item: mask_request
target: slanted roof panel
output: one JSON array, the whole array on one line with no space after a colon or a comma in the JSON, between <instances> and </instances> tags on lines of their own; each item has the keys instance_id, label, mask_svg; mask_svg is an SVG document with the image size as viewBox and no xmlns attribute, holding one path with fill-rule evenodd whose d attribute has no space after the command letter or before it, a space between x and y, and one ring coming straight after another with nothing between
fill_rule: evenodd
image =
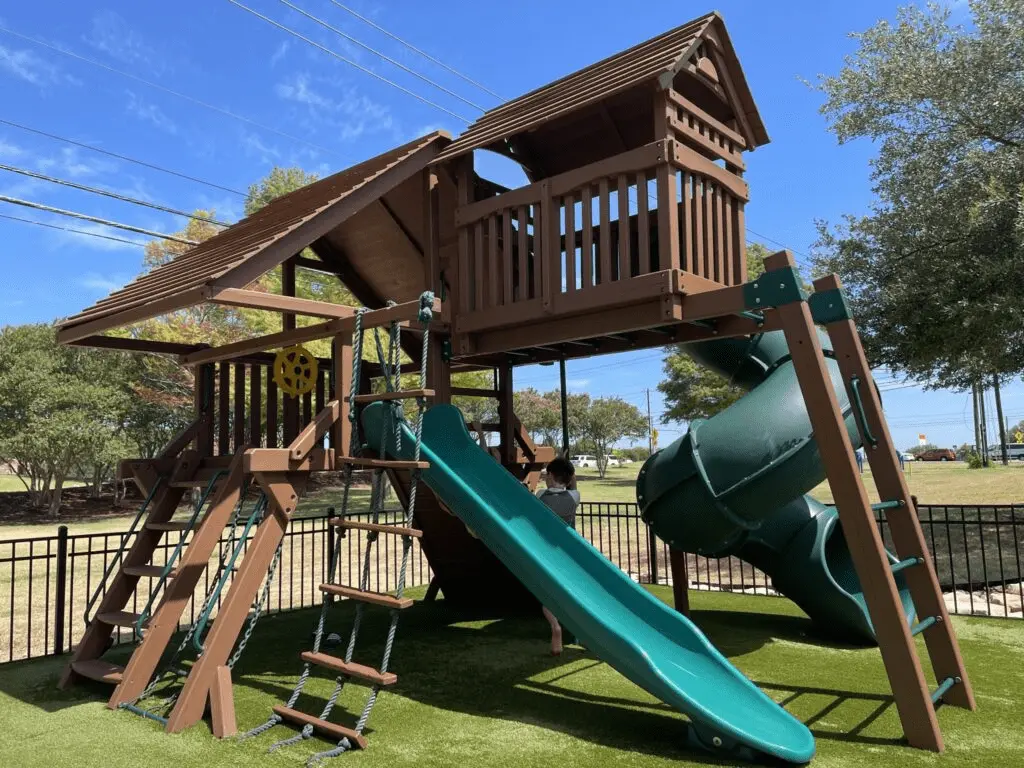
<instances>
[{"instance_id":1,"label":"slanted roof panel","mask_svg":"<svg viewBox=\"0 0 1024 768\"><path fill-rule=\"evenodd\" d=\"M144 314L144 308L157 302L170 306L176 297L193 297L196 291L210 286L257 255L266 251L283 237L342 201L356 190L377 179L380 175L438 141L447 141L446 133L435 132L340 172L277 198L264 207L187 252L141 276L88 309L63 321L59 327L61 331L109 317L109 328L140 319L132 315L153 316ZM278 264L296 254L282 252Z\"/></svg>"}]
</instances>

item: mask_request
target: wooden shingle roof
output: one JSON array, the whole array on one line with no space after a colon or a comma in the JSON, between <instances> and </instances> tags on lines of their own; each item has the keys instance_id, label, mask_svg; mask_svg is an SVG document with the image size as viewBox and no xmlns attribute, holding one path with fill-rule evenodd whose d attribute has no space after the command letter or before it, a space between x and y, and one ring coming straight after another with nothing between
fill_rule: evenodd
<instances>
[{"instance_id":1,"label":"wooden shingle roof","mask_svg":"<svg viewBox=\"0 0 1024 768\"><path fill-rule=\"evenodd\" d=\"M746 139L751 148L769 141L720 16L712 12L519 97L487 112L471 125L439 155L438 161L452 159L475 149L492 148L515 136L523 134L572 112L638 86L655 83L667 88L704 40L711 39L718 46L736 84L738 105L752 132Z\"/></svg>"},{"instance_id":2,"label":"wooden shingle roof","mask_svg":"<svg viewBox=\"0 0 1024 768\"><path fill-rule=\"evenodd\" d=\"M143 275L82 312L59 323L59 341L67 342L204 302L217 288L242 288L330 232L390 190L423 170L451 138L439 130L273 200L266 206L185 253Z\"/></svg>"}]
</instances>

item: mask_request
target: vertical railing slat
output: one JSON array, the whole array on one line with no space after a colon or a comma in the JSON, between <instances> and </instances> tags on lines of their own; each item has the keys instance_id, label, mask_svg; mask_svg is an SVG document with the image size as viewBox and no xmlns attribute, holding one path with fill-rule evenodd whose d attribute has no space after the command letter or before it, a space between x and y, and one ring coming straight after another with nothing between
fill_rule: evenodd
<instances>
[{"instance_id":1,"label":"vertical railing slat","mask_svg":"<svg viewBox=\"0 0 1024 768\"><path fill-rule=\"evenodd\" d=\"M573 195L567 195L562 199L563 211L565 252L564 263L564 274L565 292L572 293L576 288L575 206L575 199Z\"/></svg>"},{"instance_id":2,"label":"vertical railing slat","mask_svg":"<svg viewBox=\"0 0 1024 768\"><path fill-rule=\"evenodd\" d=\"M485 279L486 271L485 264L484 235L484 221L478 221L473 225L474 233L473 273L474 289L474 311L480 311L486 308L485 298L486 286Z\"/></svg>"},{"instance_id":3,"label":"vertical railing slat","mask_svg":"<svg viewBox=\"0 0 1024 768\"><path fill-rule=\"evenodd\" d=\"M593 286L596 282L594 274L593 235L593 219L592 200L593 192L592 187L588 183L581 192L581 224L582 230L581 265L582 285L584 289Z\"/></svg>"},{"instance_id":4,"label":"vertical railing slat","mask_svg":"<svg viewBox=\"0 0 1024 768\"><path fill-rule=\"evenodd\" d=\"M646 171L642 171L636 175L637 195L638 264L639 275L651 273L650 229L648 206L649 201L647 175Z\"/></svg>"},{"instance_id":5,"label":"vertical railing slat","mask_svg":"<svg viewBox=\"0 0 1024 768\"><path fill-rule=\"evenodd\" d=\"M501 213L502 235L502 242L501 246L503 270L503 298L502 302L506 307L514 302L514 259L515 255L513 244L512 215L512 209L503 209Z\"/></svg>"},{"instance_id":6,"label":"vertical railing slat","mask_svg":"<svg viewBox=\"0 0 1024 768\"><path fill-rule=\"evenodd\" d=\"M626 174L620 174L617 179L618 222L617 223L618 259L616 280L624 280L630 278L632 274L631 264L630 241L629 183Z\"/></svg>"},{"instance_id":7,"label":"vertical railing slat","mask_svg":"<svg viewBox=\"0 0 1024 768\"><path fill-rule=\"evenodd\" d=\"M603 283L611 282L612 277L612 250L610 204L609 184L608 179L603 178L599 182L599 262L598 282Z\"/></svg>"},{"instance_id":8,"label":"vertical railing slat","mask_svg":"<svg viewBox=\"0 0 1024 768\"><path fill-rule=\"evenodd\" d=\"M263 414L262 391L262 366L253 363L249 366L249 430L247 443L254 447L260 447L262 443L262 422Z\"/></svg>"},{"instance_id":9,"label":"vertical railing slat","mask_svg":"<svg viewBox=\"0 0 1024 768\"><path fill-rule=\"evenodd\" d=\"M488 309L495 308L501 305L501 296L499 283L502 272L500 261L498 237L498 223L496 214L492 214L487 217L487 251L488 255L486 267L487 273L488 297Z\"/></svg>"},{"instance_id":10,"label":"vertical railing slat","mask_svg":"<svg viewBox=\"0 0 1024 768\"><path fill-rule=\"evenodd\" d=\"M222 361L219 365L218 378L218 398L218 453L223 456L230 452L229 414L230 398L230 364Z\"/></svg>"},{"instance_id":11,"label":"vertical railing slat","mask_svg":"<svg viewBox=\"0 0 1024 768\"><path fill-rule=\"evenodd\" d=\"M528 266L529 235L528 230L528 210L526 206L519 206L517 213L518 227L518 271L516 285L518 292L515 300L524 301L530 299L530 294Z\"/></svg>"},{"instance_id":12,"label":"vertical railing slat","mask_svg":"<svg viewBox=\"0 0 1024 768\"><path fill-rule=\"evenodd\" d=\"M245 411L245 364L235 364L233 372L234 393L233 442L232 450L236 451L244 445L245 439L246 416Z\"/></svg>"}]
</instances>

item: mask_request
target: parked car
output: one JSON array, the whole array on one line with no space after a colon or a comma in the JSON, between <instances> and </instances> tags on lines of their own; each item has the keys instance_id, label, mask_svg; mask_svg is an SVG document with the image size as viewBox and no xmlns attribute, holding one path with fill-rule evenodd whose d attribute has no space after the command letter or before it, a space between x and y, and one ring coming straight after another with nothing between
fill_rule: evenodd
<instances>
[{"instance_id":1,"label":"parked car","mask_svg":"<svg viewBox=\"0 0 1024 768\"><path fill-rule=\"evenodd\" d=\"M577 468L597 468L597 458L593 455L577 455L572 457L572 464Z\"/></svg>"},{"instance_id":2,"label":"parked car","mask_svg":"<svg viewBox=\"0 0 1024 768\"><path fill-rule=\"evenodd\" d=\"M619 458L612 455L605 455L605 462L607 467L619 467L622 463Z\"/></svg>"},{"instance_id":3,"label":"parked car","mask_svg":"<svg viewBox=\"0 0 1024 768\"><path fill-rule=\"evenodd\" d=\"M904 452L900 454L901 460L906 461L914 461L917 457L913 454L908 452Z\"/></svg>"},{"instance_id":4,"label":"parked car","mask_svg":"<svg viewBox=\"0 0 1024 768\"><path fill-rule=\"evenodd\" d=\"M634 459L627 457L623 457L619 459L621 465L628 465L634 463Z\"/></svg>"},{"instance_id":5,"label":"parked car","mask_svg":"<svg viewBox=\"0 0 1024 768\"><path fill-rule=\"evenodd\" d=\"M919 454L915 457L917 461L941 461L943 462L956 460L956 455L954 451L950 449L932 449Z\"/></svg>"}]
</instances>

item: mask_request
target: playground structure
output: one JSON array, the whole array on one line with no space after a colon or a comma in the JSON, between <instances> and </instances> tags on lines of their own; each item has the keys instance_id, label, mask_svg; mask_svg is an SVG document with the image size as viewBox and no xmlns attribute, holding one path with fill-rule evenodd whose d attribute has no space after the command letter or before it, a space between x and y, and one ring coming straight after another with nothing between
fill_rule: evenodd
<instances>
[{"instance_id":1,"label":"playground structure","mask_svg":"<svg viewBox=\"0 0 1024 768\"><path fill-rule=\"evenodd\" d=\"M116 685L109 706L138 708L226 524L239 520L256 531L244 556L221 564L223 602L164 724L173 733L199 722L208 705L216 736L235 734L231 668L258 617L282 536L311 472L362 467L388 476L407 510L405 526L370 523L372 534L419 538L440 592L455 604L515 604L539 599L607 663L692 718L691 741L719 755L807 762L815 753L811 732L735 670L688 619L651 597L547 511L531 492L552 449L535 446L512 412L514 366L679 343L697 343L695 355L740 377L752 395L647 462L638 481L638 501L655 530L678 551L737 552L765 568L815 618L842 623L849 632L878 642L907 740L916 747L942 751L936 703L975 708L971 687L849 309L836 277L818 279L808 297L787 251L769 257L764 275L746 280L744 153L769 141L721 18L712 13L489 111L456 140L436 132L277 199L263 209L61 324L60 342L176 355L196 372L196 419L156 458L123 464L147 497L136 538L119 561L61 684L87 677ZM101 335L106 331L206 302L280 313L282 331L217 347L179 345ZM331 358L310 360L304 395L281 395L268 351L332 339ZM303 680L312 665L371 686L370 702L398 676L380 669L322 653L318 632L313 651L303 654ZM294 297L297 268L336 275L368 311ZM353 728L296 711L289 702L266 725L286 721L329 736L343 749L364 746L367 709ZM363 332L385 327L421 375L420 387L400 392L393 354L363 361ZM473 428L498 433L496 450L482 449L450 401L455 394L495 398L499 422ZM714 433L756 407L765 445L744 457L715 449ZM530 183L509 190L476 174L475 150L499 151L520 163ZM886 553L852 451L863 441L896 547ZM400 612L412 603L406 597L324 584L325 602L338 596ZM142 639L123 670L101 658L117 626L135 630ZM160 578L163 597L138 615L125 610L141 578ZM495 370L495 389L466 390L451 386L453 371ZM192 535L168 565L154 565L150 558L169 529ZM827 511L799 497L826 475L837 503ZM435 403L414 430L402 417L401 400ZM923 633L938 687L931 692L913 638ZM281 296L251 289L257 277L281 268ZM187 490L205 489L187 520L171 519ZM247 511L248 488L259 489L258 501ZM796 574L782 566L796 558L804 568ZM297 314L320 319L299 327Z\"/></svg>"}]
</instances>

